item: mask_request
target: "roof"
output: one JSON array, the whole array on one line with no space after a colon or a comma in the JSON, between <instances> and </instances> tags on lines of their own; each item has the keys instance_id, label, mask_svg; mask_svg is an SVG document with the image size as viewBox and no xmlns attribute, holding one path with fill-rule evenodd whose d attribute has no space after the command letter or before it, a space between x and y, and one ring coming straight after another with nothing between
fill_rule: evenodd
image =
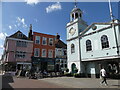
<instances>
[{"instance_id":1,"label":"roof","mask_svg":"<svg viewBox=\"0 0 120 90\"><path fill-rule=\"evenodd\" d=\"M62 41L59 39L60 40L56 40L55 44L55 48L62 48L67 49L67 45Z\"/></svg>"},{"instance_id":2,"label":"roof","mask_svg":"<svg viewBox=\"0 0 120 90\"><path fill-rule=\"evenodd\" d=\"M80 10L80 9L75 7L75 8L72 9L71 13L77 11L83 12Z\"/></svg>"},{"instance_id":3,"label":"roof","mask_svg":"<svg viewBox=\"0 0 120 90\"><path fill-rule=\"evenodd\" d=\"M13 38L22 39L29 40L27 36L22 33L21 31L17 31L17 32L9 36L9 37Z\"/></svg>"},{"instance_id":4,"label":"roof","mask_svg":"<svg viewBox=\"0 0 120 90\"><path fill-rule=\"evenodd\" d=\"M108 22L102 23L93 23L86 28L86 29L79 33L82 34L83 34L87 31L93 26L96 24L99 25L111 25L112 23L112 21ZM119 23L119 20L117 19L113 21L118 21ZM119 24L115 22L114 24Z\"/></svg>"}]
</instances>

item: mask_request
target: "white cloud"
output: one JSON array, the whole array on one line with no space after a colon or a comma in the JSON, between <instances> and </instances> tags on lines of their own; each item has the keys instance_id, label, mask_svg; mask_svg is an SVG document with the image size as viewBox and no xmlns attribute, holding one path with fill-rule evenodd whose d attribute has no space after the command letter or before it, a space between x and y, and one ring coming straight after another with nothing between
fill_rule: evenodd
<instances>
[{"instance_id":1,"label":"white cloud","mask_svg":"<svg viewBox=\"0 0 120 90\"><path fill-rule=\"evenodd\" d=\"M24 0L28 3L26 4L32 5L40 3L39 2L39 0Z\"/></svg>"},{"instance_id":2,"label":"white cloud","mask_svg":"<svg viewBox=\"0 0 120 90\"><path fill-rule=\"evenodd\" d=\"M11 30L12 28L13 27L9 25L9 29Z\"/></svg>"},{"instance_id":3,"label":"white cloud","mask_svg":"<svg viewBox=\"0 0 120 90\"><path fill-rule=\"evenodd\" d=\"M4 49L3 45L0 45L0 49Z\"/></svg>"},{"instance_id":4,"label":"white cloud","mask_svg":"<svg viewBox=\"0 0 120 90\"><path fill-rule=\"evenodd\" d=\"M14 26L17 27L16 23Z\"/></svg>"},{"instance_id":5,"label":"white cloud","mask_svg":"<svg viewBox=\"0 0 120 90\"><path fill-rule=\"evenodd\" d=\"M18 27L22 26L23 28L27 28L27 24L25 23L25 19L23 18L17 17L17 21L16 19L17 25L13 25L16 27L18 26Z\"/></svg>"},{"instance_id":6,"label":"white cloud","mask_svg":"<svg viewBox=\"0 0 120 90\"><path fill-rule=\"evenodd\" d=\"M2 33L0 33L0 38L1 40L5 40L6 36L9 36L5 33L0 32Z\"/></svg>"},{"instance_id":7,"label":"white cloud","mask_svg":"<svg viewBox=\"0 0 120 90\"><path fill-rule=\"evenodd\" d=\"M49 13L55 11L63 9L62 8L61 4L58 2L56 3L51 5L47 7L46 8L46 12Z\"/></svg>"}]
</instances>

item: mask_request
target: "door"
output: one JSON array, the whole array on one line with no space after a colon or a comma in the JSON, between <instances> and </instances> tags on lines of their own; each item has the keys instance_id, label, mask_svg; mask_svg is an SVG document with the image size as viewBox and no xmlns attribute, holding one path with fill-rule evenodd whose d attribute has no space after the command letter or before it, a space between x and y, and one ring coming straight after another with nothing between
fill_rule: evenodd
<instances>
[{"instance_id":1,"label":"door","mask_svg":"<svg viewBox=\"0 0 120 90\"><path fill-rule=\"evenodd\" d=\"M71 66L72 73L76 73L76 70L75 72L76 66L74 62Z\"/></svg>"}]
</instances>

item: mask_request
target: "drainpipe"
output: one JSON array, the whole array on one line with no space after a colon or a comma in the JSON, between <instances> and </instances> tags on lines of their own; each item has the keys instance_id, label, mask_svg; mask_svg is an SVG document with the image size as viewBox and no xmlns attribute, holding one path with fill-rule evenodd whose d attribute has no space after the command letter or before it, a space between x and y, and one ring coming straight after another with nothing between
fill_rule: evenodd
<instances>
[{"instance_id":1,"label":"drainpipe","mask_svg":"<svg viewBox=\"0 0 120 90\"><path fill-rule=\"evenodd\" d=\"M78 36L79 42L79 50L80 62L80 68L82 71L81 64L81 50L80 45L81 47L80 42L80 38ZM80 71L80 73L81 73L81 72Z\"/></svg>"},{"instance_id":2,"label":"drainpipe","mask_svg":"<svg viewBox=\"0 0 120 90\"><path fill-rule=\"evenodd\" d=\"M115 36L116 46L117 50L117 54L119 57L119 48L118 43L116 30L114 21L113 19L113 24L112 25L114 30Z\"/></svg>"}]
</instances>

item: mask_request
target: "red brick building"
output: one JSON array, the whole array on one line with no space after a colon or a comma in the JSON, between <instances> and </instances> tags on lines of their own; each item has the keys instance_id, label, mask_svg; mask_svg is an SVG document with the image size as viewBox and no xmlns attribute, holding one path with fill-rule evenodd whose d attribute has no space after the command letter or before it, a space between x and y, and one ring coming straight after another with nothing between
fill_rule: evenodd
<instances>
[{"instance_id":1,"label":"red brick building","mask_svg":"<svg viewBox=\"0 0 120 90\"><path fill-rule=\"evenodd\" d=\"M35 32L33 32L33 54L32 56L33 66L35 66L36 70L40 70L44 71L42 70L50 71L54 71L55 57L55 44L54 46L56 36L52 35L46 34Z\"/></svg>"}]
</instances>

